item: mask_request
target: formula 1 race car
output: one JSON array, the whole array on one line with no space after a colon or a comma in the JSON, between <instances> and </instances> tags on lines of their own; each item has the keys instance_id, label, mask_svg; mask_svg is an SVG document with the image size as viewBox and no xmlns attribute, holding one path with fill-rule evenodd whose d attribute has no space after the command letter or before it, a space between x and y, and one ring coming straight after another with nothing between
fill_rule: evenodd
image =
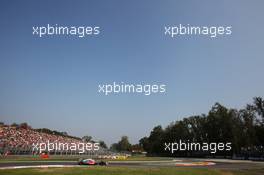
<instances>
[{"instance_id":1,"label":"formula 1 race car","mask_svg":"<svg viewBox=\"0 0 264 175\"><path fill-rule=\"evenodd\" d=\"M96 162L95 160L91 159L81 159L78 161L78 165L94 165L107 166L108 164L108 163L104 161L100 161Z\"/></svg>"}]
</instances>

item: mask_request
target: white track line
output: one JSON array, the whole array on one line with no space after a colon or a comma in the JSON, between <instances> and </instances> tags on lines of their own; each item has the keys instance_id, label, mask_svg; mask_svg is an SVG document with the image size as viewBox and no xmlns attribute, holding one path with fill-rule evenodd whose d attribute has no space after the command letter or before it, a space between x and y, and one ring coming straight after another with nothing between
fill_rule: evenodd
<instances>
[{"instance_id":1,"label":"white track line","mask_svg":"<svg viewBox=\"0 0 264 175\"><path fill-rule=\"evenodd\" d=\"M79 165L34 165L32 166L12 166L4 167L0 167L0 169L15 169L30 168L54 168L69 167L79 167Z\"/></svg>"}]
</instances>

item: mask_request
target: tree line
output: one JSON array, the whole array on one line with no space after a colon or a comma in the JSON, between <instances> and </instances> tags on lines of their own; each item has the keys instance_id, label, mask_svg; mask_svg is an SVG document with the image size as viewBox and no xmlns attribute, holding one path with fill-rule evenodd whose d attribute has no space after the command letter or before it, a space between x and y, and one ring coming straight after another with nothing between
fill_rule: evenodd
<instances>
[{"instance_id":1,"label":"tree line","mask_svg":"<svg viewBox=\"0 0 264 175\"><path fill-rule=\"evenodd\" d=\"M190 156L194 157L213 156L228 156L259 157L264 155L264 100L260 97L255 97L252 104L247 104L244 108L239 110L235 109L230 109L218 103L215 103L209 112L205 114L187 117L179 121L173 122L163 129L160 125L153 128L148 137L144 137L139 140L139 144L149 155L168 156ZM179 140L198 143L216 143L225 142L223 143L232 142L232 151L220 151L213 155L205 151L178 151L173 154L169 153L164 150L164 142L174 142Z\"/></svg>"}]
</instances>

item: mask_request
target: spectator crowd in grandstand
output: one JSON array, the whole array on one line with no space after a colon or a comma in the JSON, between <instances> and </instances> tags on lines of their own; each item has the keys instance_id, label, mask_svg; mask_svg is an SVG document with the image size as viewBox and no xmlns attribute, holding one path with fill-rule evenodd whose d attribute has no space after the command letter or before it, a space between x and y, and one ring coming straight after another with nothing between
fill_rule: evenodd
<instances>
[{"instance_id":1,"label":"spectator crowd in grandstand","mask_svg":"<svg viewBox=\"0 0 264 175\"><path fill-rule=\"evenodd\" d=\"M52 134L45 132L47 129L43 131L40 129L36 130L25 124L15 125L4 125L2 122L0 125L0 152L1 154L8 153L14 153L14 154L19 152L22 153L27 153L32 152L32 145L38 143L42 142L46 142L48 140L51 142L76 143L77 143L81 141L81 139L76 138L66 135L58 135L56 131Z\"/></svg>"}]
</instances>

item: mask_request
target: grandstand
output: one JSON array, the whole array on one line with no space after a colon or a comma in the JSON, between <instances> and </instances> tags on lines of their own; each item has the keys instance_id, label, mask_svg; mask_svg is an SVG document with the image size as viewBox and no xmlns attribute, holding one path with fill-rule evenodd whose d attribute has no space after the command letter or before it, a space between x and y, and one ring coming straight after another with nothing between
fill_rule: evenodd
<instances>
[{"instance_id":1,"label":"grandstand","mask_svg":"<svg viewBox=\"0 0 264 175\"><path fill-rule=\"evenodd\" d=\"M51 142L74 143L79 144L77 143L84 142L80 138L67 135L68 134L57 134L60 132L55 132L49 133L45 132L41 129L33 129L29 126L21 125L8 125L0 124L0 155L35 155L40 153L34 150L32 145L36 143L46 142L48 140ZM109 155L114 154L110 150L100 147L98 151L86 151L80 154L78 150L74 151L68 150L56 150L48 152L50 155L81 155L79 154L85 155L96 156Z\"/></svg>"}]
</instances>

